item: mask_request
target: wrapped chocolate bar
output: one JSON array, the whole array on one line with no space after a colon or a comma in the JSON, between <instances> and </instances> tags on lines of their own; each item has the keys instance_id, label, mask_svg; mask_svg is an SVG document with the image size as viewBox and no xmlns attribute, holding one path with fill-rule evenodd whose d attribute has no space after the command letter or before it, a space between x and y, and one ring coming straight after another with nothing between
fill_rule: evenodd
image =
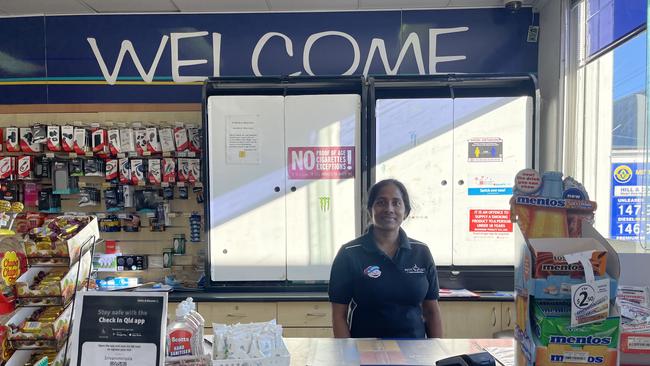
<instances>
[{"instance_id":1,"label":"wrapped chocolate bar","mask_svg":"<svg viewBox=\"0 0 650 366\"><path fill-rule=\"evenodd\" d=\"M24 242L26 253L31 265L39 265L70 266L74 264L80 256L83 245L99 238L99 229L96 216L62 216L55 219L47 221L42 227L31 229ZM90 249L88 245L85 249Z\"/></svg>"}]
</instances>

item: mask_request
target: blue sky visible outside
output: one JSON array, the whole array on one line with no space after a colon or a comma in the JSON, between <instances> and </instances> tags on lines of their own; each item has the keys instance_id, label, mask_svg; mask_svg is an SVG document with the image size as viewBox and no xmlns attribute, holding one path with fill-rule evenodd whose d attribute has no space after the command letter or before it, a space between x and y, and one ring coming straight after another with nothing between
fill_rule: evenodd
<instances>
[{"instance_id":1,"label":"blue sky visible outside","mask_svg":"<svg viewBox=\"0 0 650 366\"><path fill-rule=\"evenodd\" d=\"M646 73L646 32L641 33L614 50L614 78L613 97L614 101L618 100L629 95L645 91Z\"/></svg>"}]
</instances>

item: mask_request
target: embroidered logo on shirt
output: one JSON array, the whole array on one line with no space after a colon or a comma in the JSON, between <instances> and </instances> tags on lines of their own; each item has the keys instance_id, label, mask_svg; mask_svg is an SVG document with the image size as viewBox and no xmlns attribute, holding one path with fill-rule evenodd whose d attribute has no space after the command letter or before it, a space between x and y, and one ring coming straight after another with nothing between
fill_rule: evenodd
<instances>
[{"instance_id":1,"label":"embroidered logo on shirt","mask_svg":"<svg viewBox=\"0 0 650 366\"><path fill-rule=\"evenodd\" d=\"M364 271L364 275L366 275L371 278L377 278L381 276L381 272L379 266L368 266Z\"/></svg>"},{"instance_id":2,"label":"embroidered logo on shirt","mask_svg":"<svg viewBox=\"0 0 650 366\"><path fill-rule=\"evenodd\" d=\"M404 269L405 272L411 274L421 274L425 273L425 269L423 268L421 268L414 264L413 267L407 268Z\"/></svg>"}]
</instances>

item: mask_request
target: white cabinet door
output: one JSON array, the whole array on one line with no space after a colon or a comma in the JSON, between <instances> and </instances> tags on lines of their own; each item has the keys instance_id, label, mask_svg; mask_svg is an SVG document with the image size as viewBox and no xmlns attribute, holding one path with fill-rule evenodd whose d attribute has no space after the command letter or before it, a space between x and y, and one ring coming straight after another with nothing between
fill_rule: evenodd
<instances>
[{"instance_id":1,"label":"white cabinet door","mask_svg":"<svg viewBox=\"0 0 650 366\"><path fill-rule=\"evenodd\" d=\"M378 99L376 106L376 181L392 177L404 183L409 193L412 209L403 226L409 236L428 244L437 265L450 265L452 261L452 202L453 178L452 173L453 143L453 99L423 99Z\"/></svg>"},{"instance_id":2,"label":"white cabinet door","mask_svg":"<svg viewBox=\"0 0 650 366\"><path fill-rule=\"evenodd\" d=\"M453 243L454 265L510 265L514 263L514 237L510 220L509 203L515 174L521 169L526 168L531 160L531 145L532 97L492 97L490 98L462 98L454 99L454 152Z\"/></svg>"},{"instance_id":3,"label":"white cabinet door","mask_svg":"<svg viewBox=\"0 0 650 366\"><path fill-rule=\"evenodd\" d=\"M328 280L332 261L340 246L357 236L358 202L359 152L360 107L360 95L310 95L306 96L287 96L285 100L285 152L287 159L286 205L287 209L287 279L299 281ZM331 164L318 166L314 164Z\"/></svg>"},{"instance_id":4,"label":"white cabinet door","mask_svg":"<svg viewBox=\"0 0 650 366\"><path fill-rule=\"evenodd\" d=\"M284 98L280 96L211 96L208 100L208 151L210 162L208 169L210 186L209 198L210 212L210 244L212 281L286 280L285 175L284 132Z\"/></svg>"}]
</instances>

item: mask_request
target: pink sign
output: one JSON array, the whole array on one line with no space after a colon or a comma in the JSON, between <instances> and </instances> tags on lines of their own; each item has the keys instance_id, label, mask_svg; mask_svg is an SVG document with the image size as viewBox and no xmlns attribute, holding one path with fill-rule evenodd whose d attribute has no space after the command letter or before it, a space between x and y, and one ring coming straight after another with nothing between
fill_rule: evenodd
<instances>
[{"instance_id":1,"label":"pink sign","mask_svg":"<svg viewBox=\"0 0 650 366\"><path fill-rule=\"evenodd\" d=\"M305 180L320 179L343 179L354 178L355 172L355 146L342 146L340 147L288 147L288 173L289 179L301 179Z\"/></svg>"}]
</instances>

